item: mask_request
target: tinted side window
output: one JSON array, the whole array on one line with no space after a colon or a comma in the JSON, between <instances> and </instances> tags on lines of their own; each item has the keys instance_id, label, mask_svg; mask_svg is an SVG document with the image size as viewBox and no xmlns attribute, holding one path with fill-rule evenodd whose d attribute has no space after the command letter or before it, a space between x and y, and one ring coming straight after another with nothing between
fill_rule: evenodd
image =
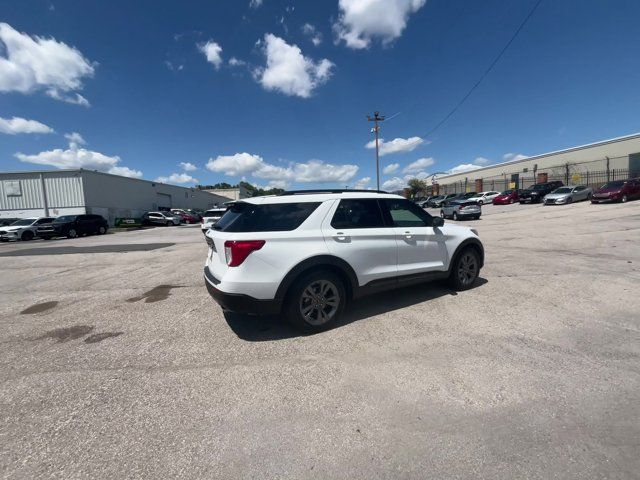
<instances>
[{"instance_id":1,"label":"tinted side window","mask_svg":"<svg viewBox=\"0 0 640 480\"><path fill-rule=\"evenodd\" d=\"M349 199L345 200L341 200L331 222L332 227L338 229L381 228L384 224L381 211L377 200L373 199Z\"/></svg>"},{"instance_id":2,"label":"tinted side window","mask_svg":"<svg viewBox=\"0 0 640 480\"><path fill-rule=\"evenodd\" d=\"M216 224L215 229L230 232L257 232L280 231L292 231L300 226L320 204L319 202L267 204L258 205L245 202L239 202L231 207Z\"/></svg>"},{"instance_id":3,"label":"tinted side window","mask_svg":"<svg viewBox=\"0 0 640 480\"><path fill-rule=\"evenodd\" d=\"M398 227L408 227L431 226L433 217L423 210L412 203L405 200L397 199L399 200L392 199L394 200L385 200L393 226Z\"/></svg>"}]
</instances>

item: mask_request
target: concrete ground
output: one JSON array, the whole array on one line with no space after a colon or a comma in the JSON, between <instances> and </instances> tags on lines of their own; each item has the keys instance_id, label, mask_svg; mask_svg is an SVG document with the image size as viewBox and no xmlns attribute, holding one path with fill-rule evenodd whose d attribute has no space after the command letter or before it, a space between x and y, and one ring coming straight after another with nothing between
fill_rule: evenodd
<instances>
[{"instance_id":1,"label":"concrete ground","mask_svg":"<svg viewBox=\"0 0 640 480\"><path fill-rule=\"evenodd\" d=\"M260 319L222 313L203 287L202 267L207 249L198 228L173 227L77 239L0 245L0 478L39 478L315 478L320 479L527 478L640 479L640 201L623 205L487 206L482 220L466 222L477 227L486 249L486 264L476 288L457 294L438 284L428 284L365 299L354 304L338 329L312 336L300 336L277 318Z\"/></svg>"}]
</instances>

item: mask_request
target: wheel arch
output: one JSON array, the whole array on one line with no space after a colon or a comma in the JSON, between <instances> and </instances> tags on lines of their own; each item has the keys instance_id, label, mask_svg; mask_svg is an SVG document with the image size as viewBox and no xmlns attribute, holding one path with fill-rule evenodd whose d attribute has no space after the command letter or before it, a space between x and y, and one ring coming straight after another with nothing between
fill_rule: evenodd
<instances>
[{"instance_id":1,"label":"wheel arch","mask_svg":"<svg viewBox=\"0 0 640 480\"><path fill-rule=\"evenodd\" d=\"M479 256L480 262L480 268L484 267L484 248L480 240L476 238L468 238L463 241L459 244L451 257L451 260L449 266L450 271L457 258L466 248L473 248Z\"/></svg>"},{"instance_id":2,"label":"wheel arch","mask_svg":"<svg viewBox=\"0 0 640 480\"><path fill-rule=\"evenodd\" d=\"M347 290L347 298L351 299L358 287L358 281L354 269L345 261L337 257L330 255L318 255L304 260L291 269L285 276L277 289L275 298L278 300L284 300L290 288L298 278L315 270L327 269L337 274L344 282L345 289Z\"/></svg>"}]
</instances>

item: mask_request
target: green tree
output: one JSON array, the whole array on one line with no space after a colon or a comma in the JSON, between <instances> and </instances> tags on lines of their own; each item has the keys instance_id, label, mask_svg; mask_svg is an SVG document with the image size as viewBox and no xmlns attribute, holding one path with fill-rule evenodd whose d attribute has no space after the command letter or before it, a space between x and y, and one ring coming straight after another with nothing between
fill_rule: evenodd
<instances>
[{"instance_id":1,"label":"green tree","mask_svg":"<svg viewBox=\"0 0 640 480\"><path fill-rule=\"evenodd\" d=\"M427 185L424 181L417 178L409 180L408 184L411 196L411 198L414 198L420 194L424 195L427 189Z\"/></svg>"}]
</instances>

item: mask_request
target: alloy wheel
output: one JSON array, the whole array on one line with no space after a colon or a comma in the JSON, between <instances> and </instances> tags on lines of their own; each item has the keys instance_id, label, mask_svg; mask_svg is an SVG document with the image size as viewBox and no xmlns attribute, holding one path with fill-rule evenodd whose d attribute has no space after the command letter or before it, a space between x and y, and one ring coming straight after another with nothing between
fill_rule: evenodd
<instances>
[{"instance_id":1,"label":"alloy wheel","mask_svg":"<svg viewBox=\"0 0 640 480\"><path fill-rule=\"evenodd\" d=\"M338 310L341 301L338 288L331 281L325 280L315 280L304 289L300 298L299 305L299 311L304 320L311 325L317 326L322 325L328 322L334 317Z\"/></svg>"},{"instance_id":2,"label":"alloy wheel","mask_svg":"<svg viewBox=\"0 0 640 480\"><path fill-rule=\"evenodd\" d=\"M458 265L458 278L460 282L463 286L468 286L474 281L477 276L478 272L478 265L477 260L474 255L467 253L460 258Z\"/></svg>"}]
</instances>

